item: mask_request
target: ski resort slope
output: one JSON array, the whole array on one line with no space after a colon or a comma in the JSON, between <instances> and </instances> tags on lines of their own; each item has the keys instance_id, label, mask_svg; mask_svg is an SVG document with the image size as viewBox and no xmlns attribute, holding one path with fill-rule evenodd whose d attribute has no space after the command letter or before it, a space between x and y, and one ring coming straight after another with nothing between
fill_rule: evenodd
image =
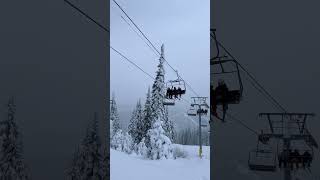
<instances>
[{"instance_id":1,"label":"ski resort slope","mask_svg":"<svg viewBox=\"0 0 320 180\"><path fill-rule=\"evenodd\" d=\"M160 160L148 160L134 154L129 155L129 154L111 149L110 150L110 165L111 163L110 172L110 176L111 180L174 180L210 180L210 146L203 146L203 157L201 160L198 156L198 146L178 145L174 144L184 150L187 154L187 158L183 158Z\"/></svg>"}]
</instances>

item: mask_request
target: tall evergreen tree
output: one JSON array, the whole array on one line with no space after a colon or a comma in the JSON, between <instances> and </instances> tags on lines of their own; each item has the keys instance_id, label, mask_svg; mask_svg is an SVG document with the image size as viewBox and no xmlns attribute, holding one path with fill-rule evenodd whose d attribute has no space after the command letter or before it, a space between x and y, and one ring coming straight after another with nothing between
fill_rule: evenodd
<instances>
[{"instance_id":1,"label":"tall evergreen tree","mask_svg":"<svg viewBox=\"0 0 320 180\"><path fill-rule=\"evenodd\" d=\"M156 77L154 82L152 86L152 94L151 98L152 104L152 117L153 121L152 124L158 119L163 122L165 122L165 108L164 104L165 94L165 81L164 77L165 73L163 62L164 64L164 45L162 45L161 48L161 55L159 59L158 69L156 73Z\"/></svg>"},{"instance_id":2,"label":"tall evergreen tree","mask_svg":"<svg viewBox=\"0 0 320 180\"><path fill-rule=\"evenodd\" d=\"M137 103L135 108L132 114L132 116L130 120L130 123L128 127L128 132L131 136L134 143L137 144L142 140L143 136L143 111L142 106L140 100Z\"/></svg>"},{"instance_id":3,"label":"tall evergreen tree","mask_svg":"<svg viewBox=\"0 0 320 180\"><path fill-rule=\"evenodd\" d=\"M174 128L172 120L168 117L168 111L167 107L165 107L164 103L166 90L165 83L164 75L165 75L164 65L163 64L165 60L164 51L164 45L162 45L161 48L161 55L159 61L158 69L156 73L156 77L154 83L152 87L152 112L153 112L152 116L153 122L158 118L163 122L162 125L165 132L165 133L170 139L172 142L174 139Z\"/></svg>"},{"instance_id":4,"label":"tall evergreen tree","mask_svg":"<svg viewBox=\"0 0 320 180\"><path fill-rule=\"evenodd\" d=\"M111 106L110 113L110 120L112 123L111 122L112 128L112 137L120 128L120 120L119 116L116 102L115 97L115 96L113 93Z\"/></svg>"},{"instance_id":5,"label":"tall evergreen tree","mask_svg":"<svg viewBox=\"0 0 320 180\"><path fill-rule=\"evenodd\" d=\"M145 139L145 142L148 147L148 141L149 143L147 136L148 130L151 129L152 124L153 120L152 113L152 107L151 92L149 87L148 90L146 98L146 101L144 105L143 116L143 120L141 126L142 137L146 138Z\"/></svg>"},{"instance_id":6,"label":"tall evergreen tree","mask_svg":"<svg viewBox=\"0 0 320 180\"><path fill-rule=\"evenodd\" d=\"M7 180L26 180L30 179L30 177L28 169L24 162L23 155L22 156L23 151L22 142L15 119L16 110L13 97L11 97L8 103L8 116L6 120L0 122L0 146L1 144L0 151L0 179Z\"/></svg>"},{"instance_id":7,"label":"tall evergreen tree","mask_svg":"<svg viewBox=\"0 0 320 180\"><path fill-rule=\"evenodd\" d=\"M71 179L75 177L79 178L80 176L80 180L93 180L102 179L103 175L103 155L100 137L99 138L98 125L98 119L96 113L94 119L92 122L88 127L86 133L86 135L81 144L79 149L80 150L75 153L74 158L72 165L68 174Z\"/></svg>"}]
</instances>

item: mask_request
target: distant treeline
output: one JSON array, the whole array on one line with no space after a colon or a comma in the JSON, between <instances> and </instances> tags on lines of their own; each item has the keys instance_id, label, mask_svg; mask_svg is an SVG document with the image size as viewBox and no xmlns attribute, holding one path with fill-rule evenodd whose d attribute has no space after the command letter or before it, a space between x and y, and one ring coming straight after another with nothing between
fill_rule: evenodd
<instances>
[{"instance_id":1,"label":"distant treeline","mask_svg":"<svg viewBox=\"0 0 320 180\"><path fill-rule=\"evenodd\" d=\"M186 128L188 129L181 130L175 133L175 142L176 144L191 145L198 145L199 143L199 129L197 128ZM203 128L202 131L202 145L209 145L209 139L210 133L209 135L208 130L207 128Z\"/></svg>"}]
</instances>

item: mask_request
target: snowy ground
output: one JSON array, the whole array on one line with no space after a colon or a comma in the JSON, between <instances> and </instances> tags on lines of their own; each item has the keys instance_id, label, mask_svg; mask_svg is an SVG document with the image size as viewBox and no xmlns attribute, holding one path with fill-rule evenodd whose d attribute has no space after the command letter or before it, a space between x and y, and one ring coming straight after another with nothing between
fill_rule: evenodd
<instances>
[{"instance_id":1,"label":"snowy ground","mask_svg":"<svg viewBox=\"0 0 320 180\"><path fill-rule=\"evenodd\" d=\"M174 180L210 180L210 146L203 146L203 158L199 160L198 153L198 146L175 145L187 152L187 157L183 158L163 160L148 160L134 154L129 155L123 152L116 151L110 148L111 180Z\"/></svg>"}]
</instances>

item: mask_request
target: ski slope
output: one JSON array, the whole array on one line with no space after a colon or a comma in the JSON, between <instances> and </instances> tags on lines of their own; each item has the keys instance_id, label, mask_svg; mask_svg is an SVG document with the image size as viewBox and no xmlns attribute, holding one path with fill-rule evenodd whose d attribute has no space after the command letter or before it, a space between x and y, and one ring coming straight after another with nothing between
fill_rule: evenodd
<instances>
[{"instance_id":1,"label":"ski slope","mask_svg":"<svg viewBox=\"0 0 320 180\"><path fill-rule=\"evenodd\" d=\"M201 160L198 156L198 146L180 145L174 144L187 153L187 158L183 158L160 160L153 160L145 159L141 157L134 154L129 155L129 154L111 149L110 150L110 176L111 180L128 180L126 179L135 180L200 180L210 180L210 146L203 146L203 157Z\"/></svg>"}]
</instances>

